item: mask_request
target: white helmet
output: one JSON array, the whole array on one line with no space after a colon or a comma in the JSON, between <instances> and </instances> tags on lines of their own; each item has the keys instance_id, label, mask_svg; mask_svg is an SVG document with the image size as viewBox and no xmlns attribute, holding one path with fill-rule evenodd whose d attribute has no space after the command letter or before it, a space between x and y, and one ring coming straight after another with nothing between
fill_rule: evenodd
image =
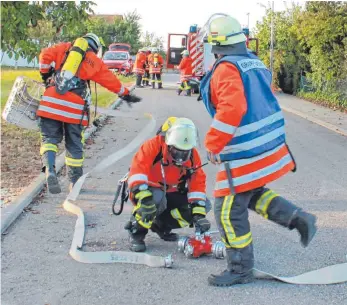
<instances>
[{"instance_id":1,"label":"white helmet","mask_svg":"<svg viewBox=\"0 0 347 305\"><path fill-rule=\"evenodd\" d=\"M184 56L189 56L189 51L187 50L185 50L180 53Z\"/></svg>"},{"instance_id":2,"label":"white helmet","mask_svg":"<svg viewBox=\"0 0 347 305\"><path fill-rule=\"evenodd\" d=\"M90 47L96 54L100 50L102 45L99 38L96 34L92 33L88 33L82 37L88 41L89 48Z\"/></svg>"},{"instance_id":3,"label":"white helmet","mask_svg":"<svg viewBox=\"0 0 347 305\"><path fill-rule=\"evenodd\" d=\"M159 50L155 47L152 48L152 53L157 53L158 51Z\"/></svg>"},{"instance_id":4,"label":"white helmet","mask_svg":"<svg viewBox=\"0 0 347 305\"><path fill-rule=\"evenodd\" d=\"M213 45L225 46L240 43L246 41L246 37L239 22L234 18L230 16L226 15L223 16L217 15L219 17L213 18L211 17L208 25L207 32L207 42Z\"/></svg>"},{"instance_id":5,"label":"white helmet","mask_svg":"<svg viewBox=\"0 0 347 305\"><path fill-rule=\"evenodd\" d=\"M173 123L171 127L167 131L165 137L165 142L169 147L169 151L171 156L176 164L180 165L188 160L189 160L193 148L197 146L198 135L197 130L194 124L190 119L184 118L177 118Z\"/></svg>"}]
</instances>

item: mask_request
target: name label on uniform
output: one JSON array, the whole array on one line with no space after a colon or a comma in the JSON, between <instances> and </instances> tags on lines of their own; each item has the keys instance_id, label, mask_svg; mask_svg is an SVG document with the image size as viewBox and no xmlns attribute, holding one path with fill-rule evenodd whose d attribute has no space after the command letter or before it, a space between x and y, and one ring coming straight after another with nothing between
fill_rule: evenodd
<instances>
[{"instance_id":1,"label":"name label on uniform","mask_svg":"<svg viewBox=\"0 0 347 305\"><path fill-rule=\"evenodd\" d=\"M237 63L242 71L243 72L247 72L248 70L255 69L267 69L267 68L260 60L256 59L244 59L237 61Z\"/></svg>"}]
</instances>

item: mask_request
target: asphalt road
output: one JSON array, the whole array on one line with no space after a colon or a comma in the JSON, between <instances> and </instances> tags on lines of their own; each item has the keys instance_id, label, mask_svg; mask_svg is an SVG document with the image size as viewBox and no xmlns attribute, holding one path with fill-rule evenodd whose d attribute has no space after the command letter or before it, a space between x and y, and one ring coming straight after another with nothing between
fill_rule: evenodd
<instances>
[{"instance_id":1,"label":"asphalt road","mask_svg":"<svg viewBox=\"0 0 347 305\"><path fill-rule=\"evenodd\" d=\"M31 305L130 304L182 304L285 304L289 305L296 304L347 304L347 284L311 286L296 286L272 281L258 280L251 284L229 288L215 288L207 285L207 278L210 273L216 273L225 269L226 262L209 257L192 260L177 251L177 244L164 242L151 232L146 239L149 253L160 255L172 253L175 261L173 269L153 269L144 266L123 264L95 265L82 264L73 260L68 253L74 230L75 216L64 211L62 204L67 192L55 196L46 194L31 208L35 211L24 213L2 238L2 305ZM277 226L252 213L250 217L254 240L256 268L280 275L295 275L318 268L346 261L347 247L347 162L346 158L347 144L346 138L298 117L286 114L288 142L299 166L297 173L289 175L272 184L272 188L295 203L318 216L318 234L307 249L301 247L297 233ZM127 170L131 159L129 155L103 173L88 179L84 190L76 202L85 211L88 224L85 251L127 250L127 235L123 227L130 215L130 205L120 217L111 215L111 203L117 181ZM143 102L135 106L131 111L140 115L145 112L150 112L156 117L158 126L170 115L190 117L199 127L202 142L211 120L208 116L202 104L196 101L196 97L177 97L173 89L158 90L142 89L135 92L144 98ZM86 170L90 169L111 153L125 146L146 123L146 119L113 119L99 132L94 144L87 149ZM208 195L212 194L216 168L208 164L206 171L208 178ZM68 187L65 176L60 178L64 187ZM181 230L182 235L191 233L191 229ZM214 224L214 215L210 213L209 218ZM204 157L203 146L199 149Z\"/></svg>"}]
</instances>

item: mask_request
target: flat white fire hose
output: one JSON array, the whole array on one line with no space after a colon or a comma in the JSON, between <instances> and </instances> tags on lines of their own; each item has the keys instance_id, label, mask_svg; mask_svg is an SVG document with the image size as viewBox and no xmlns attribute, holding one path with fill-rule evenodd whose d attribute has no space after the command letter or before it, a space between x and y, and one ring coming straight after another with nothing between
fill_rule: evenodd
<instances>
[{"instance_id":1,"label":"flat white fire hose","mask_svg":"<svg viewBox=\"0 0 347 305\"><path fill-rule=\"evenodd\" d=\"M261 279L277 280L283 282L291 284L302 285L308 285L335 284L347 282L347 263L343 263L325 267L299 275L290 277L282 277L278 276L256 269L253 270L253 273L256 278Z\"/></svg>"},{"instance_id":2,"label":"flat white fire hose","mask_svg":"<svg viewBox=\"0 0 347 305\"><path fill-rule=\"evenodd\" d=\"M146 126L130 143L123 148L109 156L101 162L89 172L82 176L76 183L64 202L63 206L66 211L77 215L77 219L73 238L69 253L73 259L79 262L86 263L126 263L146 265L150 267L164 267L168 268L172 267L173 262L170 254L166 257L154 256L144 253L138 253L122 251L83 252L82 249L85 236L85 217L82 209L71 202L76 200L82 188L86 178L92 173L102 172L116 162L136 149L148 136L154 130L156 122L151 115L147 115L151 120ZM329 266L292 277L281 277L256 269L253 270L255 277L259 279L277 280L285 283L303 285L334 284L347 282L347 263L340 264ZM116 116L123 116L116 112L102 109L104 114ZM123 117L133 117L131 114L127 115Z\"/></svg>"},{"instance_id":3,"label":"flat white fire hose","mask_svg":"<svg viewBox=\"0 0 347 305\"><path fill-rule=\"evenodd\" d=\"M173 262L170 254L168 257L153 256L145 253L137 253L122 251L84 252L82 249L85 236L85 219L83 211L81 208L71 202L76 200L81 190L86 178L92 173L101 172L116 162L136 149L151 133L154 130L156 122L152 115L147 115L150 119L150 121L142 131L127 145L123 148L109 156L90 171L84 175L78 180L69 194L63 204L64 209L69 212L77 215L77 219L72 242L69 253L73 259L79 262L86 263L121 263L142 264L151 267L165 267L170 268ZM106 108L104 114L112 115L112 110L109 112Z\"/></svg>"}]
</instances>

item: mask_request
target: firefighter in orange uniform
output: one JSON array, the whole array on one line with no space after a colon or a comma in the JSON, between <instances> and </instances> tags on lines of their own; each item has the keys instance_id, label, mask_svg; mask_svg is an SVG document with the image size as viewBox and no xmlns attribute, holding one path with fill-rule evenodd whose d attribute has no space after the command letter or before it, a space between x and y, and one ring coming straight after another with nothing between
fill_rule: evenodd
<instances>
[{"instance_id":1,"label":"firefighter in orange uniform","mask_svg":"<svg viewBox=\"0 0 347 305\"><path fill-rule=\"evenodd\" d=\"M181 83L177 91L178 95L180 95L185 89L186 93L185 96L191 96L191 87L189 83L189 82L192 77L193 71L192 67L193 61L191 57L189 55L189 51L185 49L182 53L183 58L182 59L179 66L176 68L180 70L180 81Z\"/></svg>"},{"instance_id":2,"label":"firefighter in orange uniform","mask_svg":"<svg viewBox=\"0 0 347 305\"><path fill-rule=\"evenodd\" d=\"M143 88L142 84L141 86L142 79L145 73L146 59L146 55L145 50L144 48L140 48L138 52L136 56L136 57L133 70L136 75L136 87L139 88Z\"/></svg>"},{"instance_id":3,"label":"firefighter in orange uniform","mask_svg":"<svg viewBox=\"0 0 347 305\"><path fill-rule=\"evenodd\" d=\"M130 220L125 227L130 233L130 250L141 253L147 249L144 240L149 228L161 238L167 241L174 241L178 240L178 235L171 232L172 229L183 228L193 224L198 232L203 233L209 230L210 224L206 217L206 213L211 209L211 205L206 196L206 176L202 168L199 154L196 149L197 139L197 129L190 119L170 117L157 132L157 136L145 142L133 158L129 174L128 184L130 191L130 197L135 206Z\"/></svg>"},{"instance_id":4,"label":"firefighter in orange uniform","mask_svg":"<svg viewBox=\"0 0 347 305\"><path fill-rule=\"evenodd\" d=\"M305 247L310 243L316 231L316 217L304 211L265 186L267 184L296 169L295 162L286 143L283 114L277 101L271 90L271 74L264 64L254 55L247 51L245 42L246 38L238 21L230 16L210 18L207 41L212 44L212 52L217 58L212 70L208 72L201 82L201 95L206 108L214 120L204 140L210 162L219 165L214 193L215 201L215 217L227 254L227 269L219 275L212 275L207 279L211 286L229 286L253 281L254 260L252 238L248 216L248 208L270 220L289 229L297 229L301 237L301 243Z\"/></svg>"},{"instance_id":5,"label":"firefighter in orange uniform","mask_svg":"<svg viewBox=\"0 0 347 305\"><path fill-rule=\"evenodd\" d=\"M151 82L153 90L155 87L155 83L158 83L158 89L162 89L162 84L161 75L164 62L162 56L158 53L158 49L157 48L153 48L148 60L150 68L149 67L149 72L151 75Z\"/></svg>"},{"instance_id":6,"label":"firefighter in orange uniform","mask_svg":"<svg viewBox=\"0 0 347 305\"><path fill-rule=\"evenodd\" d=\"M65 162L68 168L68 174L70 182L70 189L83 173L84 154L83 150L84 140L84 128L88 125L89 113L89 105L91 101L91 96L87 82L91 79L111 91L117 94L125 100L130 102L134 101L128 90L97 56L102 47L98 37L91 32L80 38L73 43L61 43L42 50L39 59L40 74L47 88L42 97L37 113L40 118L41 145L40 152L47 181L48 189L53 194L60 193L61 190L55 169L55 162L58 145L65 135L65 143L66 151ZM55 64L54 69L51 63Z\"/></svg>"},{"instance_id":7,"label":"firefighter in orange uniform","mask_svg":"<svg viewBox=\"0 0 347 305\"><path fill-rule=\"evenodd\" d=\"M151 52L150 48L145 48L146 50L145 54L146 54L145 72L144 76L142 80L142 85L145 86L149 86L150 77L149 70L149 64L148 59L149 61L149 56L151 53Z\"/></svg>"}]
</instances>

